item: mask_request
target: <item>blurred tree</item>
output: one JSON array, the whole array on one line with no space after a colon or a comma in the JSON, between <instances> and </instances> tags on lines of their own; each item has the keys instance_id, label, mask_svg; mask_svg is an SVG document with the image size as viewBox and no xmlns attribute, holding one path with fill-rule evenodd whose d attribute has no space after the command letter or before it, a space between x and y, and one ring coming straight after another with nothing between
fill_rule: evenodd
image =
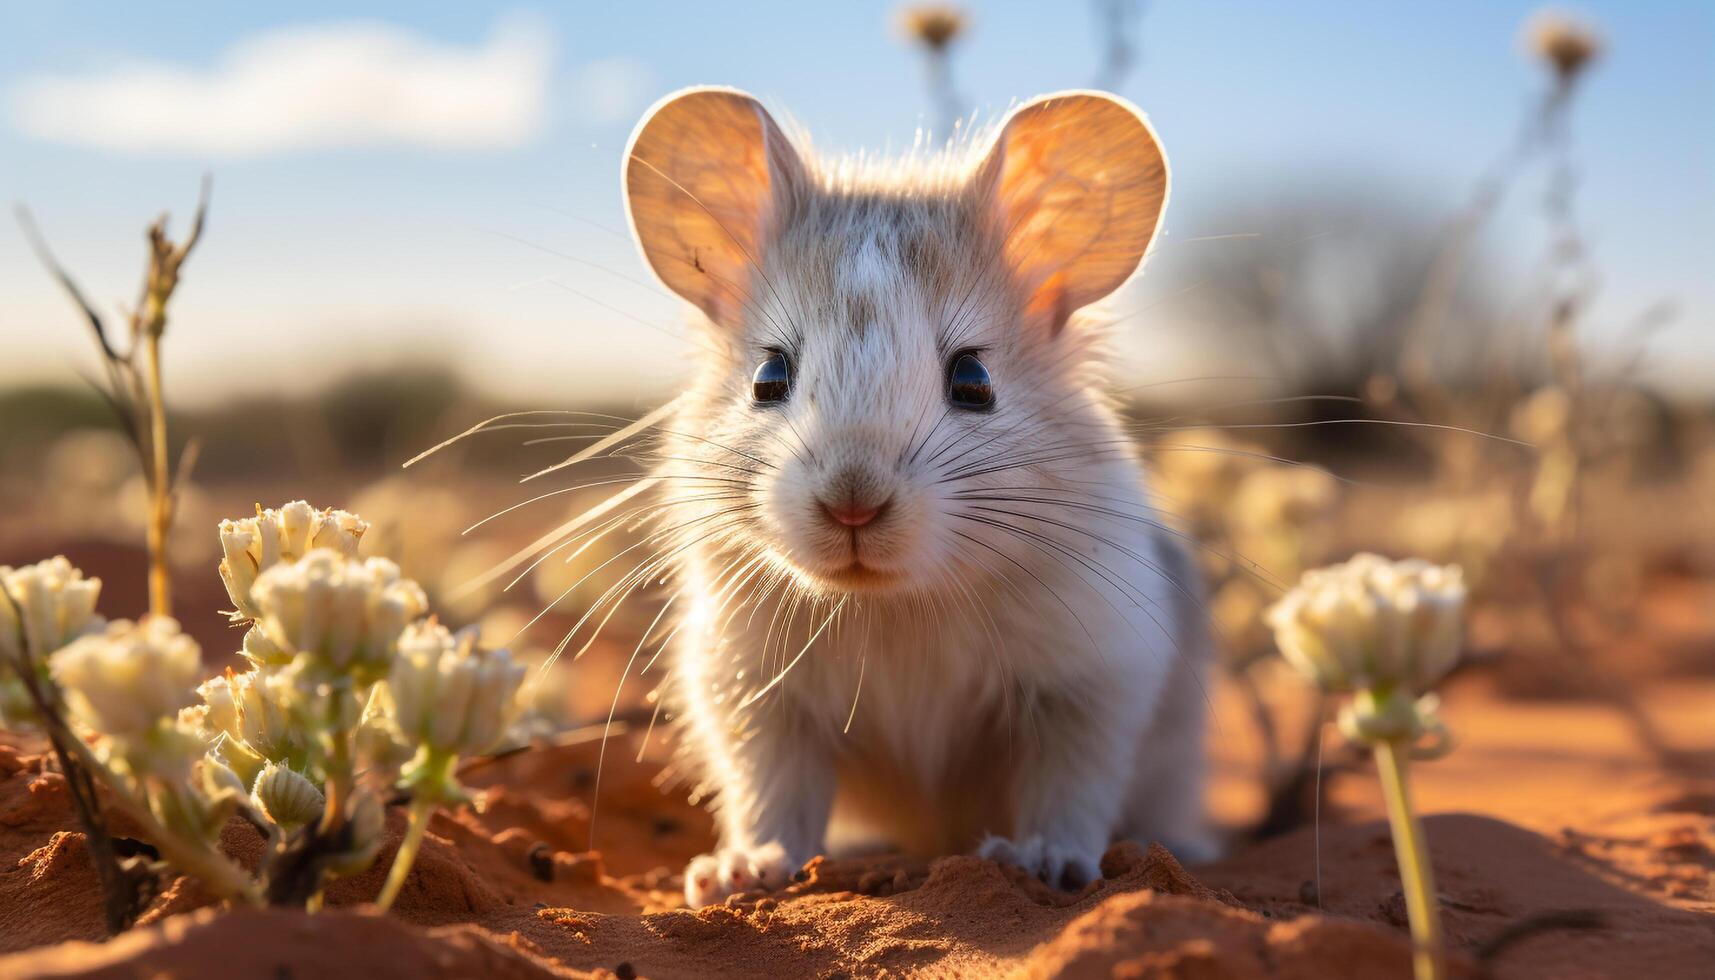
<instances>
[{"instance_id":1,"label":"blurred tree","mask_svg":"<svg viewBox=\"0 0 1715 980\"><path fill-rule=\"evenodd\" d=\"M1244 236L1196 245L1181 278L1196 285L1185 300L1194 321L1216 331L1209 342L1225 350L1245 352L1247 370L1280 378L1291 391L1363 396L1376 376L1393 374L1407 348L1444 237L1443 224L1383 189L1355 190L1351 186L1329 184L1302 188L1280 188L1201 220L1205 226L1241 230ZM1456 388L1492 376L1506 325L1479 261L1471 261L1445 297L1446 311L1430 344L1438 378Z\"/></svg>"}]
</instances>

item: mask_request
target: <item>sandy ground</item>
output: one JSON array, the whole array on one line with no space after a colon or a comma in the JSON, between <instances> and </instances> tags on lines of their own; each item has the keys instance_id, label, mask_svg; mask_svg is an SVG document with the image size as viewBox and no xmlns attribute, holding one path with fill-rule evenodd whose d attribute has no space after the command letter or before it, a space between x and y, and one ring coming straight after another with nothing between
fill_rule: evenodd
<instances>
[{"instance_id":1,"label":"sandy ground","mask_svg":"<svg viewBox=\"0 0 1715 980\"><path fill-rule=\"evenodd\" d=\"M174 882L132 932L103 943L98 889L62 785L27 742L0 740L0 952L0 976L298 976L966 976L1381 977L1409 975L1403 906L1376 782L1366 761L1348 756L1329 731L1326 799L1319 818L1266 841L1236 840L1223 861L1183 868L1163 848L1118 844L1104 858L1102 879L1071 895L977 858L814 860L783 894L742 896L696 913L681 908L679 868L710 843L708 817L656 785L658 754L634 763L639 732L617 736L609 746L592 849L589 808L598 744L532 749L471 774L486 791L478 806L438 817L392 918L363 912L390 860L391 844L368 874L335 884L326 913L213 910L190 882ZM1446 691L1445 718L1460 740L1450 757L1414 767L1414 784L1426 814L1457 975L1508 977L1709 977L1715 954L1715 604L1711 585L1675 579L1650 590L1634 626L1605 650L1600 684L1568 681L1588 673L1511 629L1504 613L1473 624L1488 657L1455 677ZM1234 827L1257 816L1256 746L1237 691L1216 691L1214 813ZM236 821L224 840L231 853L254 862L261 841ZM1621 695L1643 710L1647 730L1615 702ZM1291 702L1301 691L1283 681L1268 692ZM404 814L392 813L389 829L396 840Z\"/></svg>"}]
</instances>

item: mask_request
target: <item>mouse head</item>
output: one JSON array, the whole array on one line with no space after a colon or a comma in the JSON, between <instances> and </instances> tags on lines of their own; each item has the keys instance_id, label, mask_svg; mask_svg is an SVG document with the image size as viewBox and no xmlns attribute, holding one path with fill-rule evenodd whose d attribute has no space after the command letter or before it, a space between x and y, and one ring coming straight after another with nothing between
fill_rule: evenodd
<instances>
[{"instance_id":1,"label":"mouse head","mask_svg":"<svg viewBox=\"0 0 1715 980\"><path fill-rule=\"evenodd\" d=\"M631 227L648 263L669 288L700 310L700 338L709 352L668 456L679 495L706 502L698 532L767 562L819 592L915 592L972 577L1027 549L983 504L1004 488L1067 494L1080 468L1127 453L1105 426L1092 323L1072 314L1112 293L1135 272L1151 242L1167 197L1168 167L1152 131L1137 110L1112 96L1081 91L1045 97L1016 108L976 152L884 165L819 161L798 150L755 99L730 89L696 89L664 99L641 123L625 158L624 180Z\"/></svg>"}]
</instances>

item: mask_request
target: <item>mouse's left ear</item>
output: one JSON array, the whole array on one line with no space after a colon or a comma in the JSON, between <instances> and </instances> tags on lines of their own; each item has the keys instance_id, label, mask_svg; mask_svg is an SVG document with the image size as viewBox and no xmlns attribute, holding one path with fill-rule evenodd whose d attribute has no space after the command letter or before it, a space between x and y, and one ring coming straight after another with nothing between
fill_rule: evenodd
<instances>
[{"instance_id":1,"label":"mouse's left ear","mask_svg":"<svg viewBox=\"0 0 1715 980\"><path fill-rule=\"evenodd\" d=\"M1027 299L1026 317L1054 333L1063 327L1073 312L1114 292L1134 274L1154 237L1168 196L1168 163L1150 126L1136 108L1115 96L1093 92L1068 92L1040 98L1013 111L971 182L971 191L994 209L1004 238L1004 255Z\"/></svg>"}]
</instances>

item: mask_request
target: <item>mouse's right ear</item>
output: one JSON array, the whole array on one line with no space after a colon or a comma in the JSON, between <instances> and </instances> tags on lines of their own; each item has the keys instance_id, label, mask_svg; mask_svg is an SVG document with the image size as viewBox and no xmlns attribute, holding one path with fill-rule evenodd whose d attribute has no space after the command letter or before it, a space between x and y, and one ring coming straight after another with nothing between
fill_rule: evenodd
<instances>
[{"instance_id":1,"label":"mouse's right ear","mask_svg":"<svg viewBox=\"0 0 1715 980\"><path fill-rule=\"evenodd\" d=\"M772 118L752 96L727 88L695 88L669 95L652 108L634 133L624 160L625 197L631 229L648 263L670 289L702 310L714 323L731 328L740 322L743 307L752 301L751 288L766 229L805 183L803 163Z\"/></svg>"}]
</instances>

